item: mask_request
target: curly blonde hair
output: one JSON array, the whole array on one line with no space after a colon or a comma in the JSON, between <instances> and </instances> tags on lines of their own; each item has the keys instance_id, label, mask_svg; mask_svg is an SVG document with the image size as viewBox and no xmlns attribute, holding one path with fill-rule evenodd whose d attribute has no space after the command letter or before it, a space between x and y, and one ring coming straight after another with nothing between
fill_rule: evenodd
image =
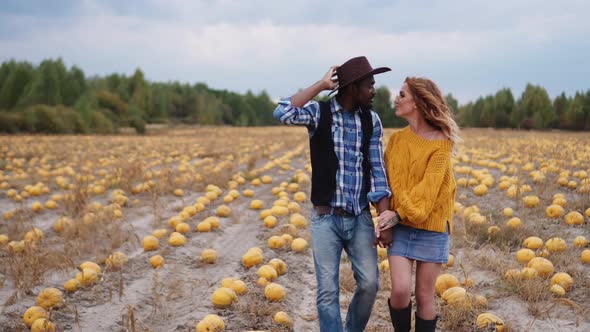
<instances>
[{"instance_id":1,"label":"curly blonde hair","mask_svg":"<svg viewBox=\"0 0 590 332\"><path fill-rule=\"evenodd\" d=\"M407 77L405 81L411 93L417 107L427 122L432 126L442 131L446 138L450 140L453 144L453 149L456 153L457 145L461 140L459 133L459 127L455 121L452 110L451 110L437 85L432 80L425 78L411 77Z\"/></svg>"}]
</instances>

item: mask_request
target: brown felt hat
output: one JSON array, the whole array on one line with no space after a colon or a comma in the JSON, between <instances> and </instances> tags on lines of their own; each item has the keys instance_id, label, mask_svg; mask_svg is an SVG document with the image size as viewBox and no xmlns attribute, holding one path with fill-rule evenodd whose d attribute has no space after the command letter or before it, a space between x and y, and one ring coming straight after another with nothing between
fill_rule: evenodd
<instances>
[{"instance_id":1,"label":"brown felt hat","mask_svg":"<svg viewBox=\"0 0 590 332\"><path fill-rule=\"evenodd\" d=\"M365 56L361 56L350 59L336 69L336 73L338 78L338 82L339 84L338 89L342 89L347 86L355 82L371 76L389 71L391 71L391 69L387 67L382 67L373 69Z\"/></svg>"}]
</instances>

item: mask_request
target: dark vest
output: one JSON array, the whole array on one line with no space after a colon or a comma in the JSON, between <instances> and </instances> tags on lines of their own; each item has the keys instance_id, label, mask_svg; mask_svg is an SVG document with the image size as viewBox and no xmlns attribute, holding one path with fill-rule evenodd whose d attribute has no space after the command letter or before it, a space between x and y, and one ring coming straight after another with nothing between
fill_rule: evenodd
<instances>
[{"instance_id":1,"label":"dark vest","mask_svg":"<svg viewBox=\"0 0 590 332\"><path fill-rule=\"evenodd\" d=\"M319 102L320 108L320 121L316 130L310 140L310 150L312 169L312 183L311 200L314 206L329 206L336 188L336 175L338 167L338 159L334 147L334 143L332 133L332 113L330 107L330 101L325 102ZM370 172L369 149L373 128L372 116L370 109L362 109L360 114L362 134L362 140L361 151L363 154L363 178L365 185L365 190L370 192Z\"/></svg>"}]
</instances>

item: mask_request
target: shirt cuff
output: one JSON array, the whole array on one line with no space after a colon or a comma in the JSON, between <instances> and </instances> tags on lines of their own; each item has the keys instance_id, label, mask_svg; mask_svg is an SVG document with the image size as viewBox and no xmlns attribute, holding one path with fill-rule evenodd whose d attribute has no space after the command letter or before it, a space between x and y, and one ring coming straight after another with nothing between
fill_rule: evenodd
<instances>
[{"instance_id":1,"label":"shirt cuff","mask_svg":"<svg viewBox=\"0 0 590 332\"><path fill-rule=\"evenodd\" d=\"M391 197L391 192L387 191L377 191L373 192L369 192L367 195L368 200L371 202L375 203L381 200L382 198L387 197Z\"/></svg>"}]
</instances>

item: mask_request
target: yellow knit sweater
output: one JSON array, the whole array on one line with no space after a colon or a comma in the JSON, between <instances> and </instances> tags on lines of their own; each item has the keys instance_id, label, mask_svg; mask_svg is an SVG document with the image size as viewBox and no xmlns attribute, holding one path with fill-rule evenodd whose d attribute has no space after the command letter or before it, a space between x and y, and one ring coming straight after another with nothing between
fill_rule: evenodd
<instances>
[{"instance_id":1,"label":"yellow knit sweater","mask_svg":"<svg viewBox=\"0 0 590 332\"><path fill-rule=\"evenodd\" d=\"M390 209L397 211L402 219L402 224L416 228L445 233L447 221L449 225L449 232L452 232L452 218L456 189L456 184L450 160L453 143L449 140L427 140L417 134L408 126L391 135L384 156L388 180L392 193Z\"/></svg>"}]
</instances>

